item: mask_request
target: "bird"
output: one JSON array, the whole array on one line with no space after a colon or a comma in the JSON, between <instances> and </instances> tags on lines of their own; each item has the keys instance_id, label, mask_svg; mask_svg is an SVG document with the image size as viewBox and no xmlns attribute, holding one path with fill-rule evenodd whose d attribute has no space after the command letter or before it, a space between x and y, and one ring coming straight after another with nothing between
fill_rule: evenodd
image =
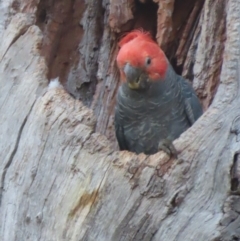
<instances>
[{"instance_id":1,"label":"bird","mask_svg":"<svg viewBox=\"0 0 240 241\"><path fill-rule=\"evenodd\" d=\"M118 44L120 48L116 58L117 66L120 72L121 84L117 93L114 120L115 132L120 150L126 150L137 153L144 153L148 155L154 154L161 150L167 153L168 155L177 157L177 151L173 143L181 134L194 124L197 119L201 116L203 112L201 104L192 86L181 76L176 74L163 51L152 38L150 33L139 30L133 30L127 34L120 40Z\"/></svg>"}]
</instances>

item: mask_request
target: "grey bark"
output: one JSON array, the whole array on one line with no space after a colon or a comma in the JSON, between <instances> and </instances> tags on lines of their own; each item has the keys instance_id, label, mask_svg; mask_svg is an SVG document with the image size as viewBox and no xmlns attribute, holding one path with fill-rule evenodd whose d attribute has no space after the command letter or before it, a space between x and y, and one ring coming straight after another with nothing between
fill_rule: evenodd
<instances>
[{"instance_id":1,"label":"grey bark","mask_svg":"<svg viewBox=\"0 0 240 241\"><path fill-rule=\"evenodd\" d=\"M120 31L125 19L133 17L130 10L119 22L113 20L116 1L110 1L110 5L104 2L105 11L112 17L102 34L99 54L96 58L99 62L97 75L98 81L91 104L92 110L79 101L72 98L62 86L48 87L49 67L54 65L53 60L46 58L43 51L48 33L36 20L38 3L30 2L35 8L31 9L25 0L15 11L23 12L15 15L10 10L1 15L0 74L0 179L1 186L0 201L0 236L3 241L37 240L41 241L80 240L168 240L229 241L240 240L240 199L239 195L240 165L240 120L240 97L239 93L240 73L240 0L221 1L222 5L224 26L216 27L217 21L212 22L217 30L222 27L225 37L220 42L216 42L217 37L209 21L217 7L209 0L204 3L184 64L186 73L192 70L194 84L204 105L209 106L214 87L219 84L214 100L201 118L174 143L180 153L178 159L171 159L162 152L148 156L116 151L112 147L108 138L96 131L101 126L106 133L105 123L110 122L112 112L107 112L107 107L103 104L109 104L114 97L118 83L118 76L113 62L117 47L111 31ZM2 1L1 7L13 6L11 1ZM219 43L222 55L216 59L217 47ZM158 27L167 19L159 18ZM212 79L208 83L207 72ZM212 40L206 41L210 35ZM188 68L192 63L194 67Z\"/></svg>"}]
</instances>

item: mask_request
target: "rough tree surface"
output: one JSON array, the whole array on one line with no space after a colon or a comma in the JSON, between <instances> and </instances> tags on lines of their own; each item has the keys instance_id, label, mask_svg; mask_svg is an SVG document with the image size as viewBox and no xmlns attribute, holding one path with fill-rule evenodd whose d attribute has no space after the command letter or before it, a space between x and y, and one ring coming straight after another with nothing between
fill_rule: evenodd
<instances>
[{"instance_id":1,"label":"rough tree surface","mask_svg":"<svg viewBox=\"0 0 240 241\"><path fill-rule=\"evenodd\" d=\"M188 0L184 1L176 0L102 0L98 1L30 0L1 0L0 5L0 165L0 241L78 241L157 240L191 241L235 241L240 240L240 67L240 0ZM178 73L183 75L193 84L204 107L205 114L174 143L180 153L178 159L171 159L162 152L149 156L117 151L112 124L115 97L119 82L119 75L114 61L118 50L117 41L126 31L140 27L151 32L165 52ZM49 80L57 77L62 84L48 87Z\"/></svg>"}]
</instances>

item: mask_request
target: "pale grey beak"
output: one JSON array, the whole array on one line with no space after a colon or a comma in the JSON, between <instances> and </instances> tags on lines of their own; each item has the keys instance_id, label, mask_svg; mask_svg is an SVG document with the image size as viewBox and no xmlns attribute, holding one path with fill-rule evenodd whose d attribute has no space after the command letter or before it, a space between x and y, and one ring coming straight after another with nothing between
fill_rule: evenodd
<instances>
[{"instance_id":1,"label":"pale grey beak","mask_svg":"<svg viewBox=\"0 0 240 241\"><path fill-rule=\"evenodd\" d=\"M127 63L124 68L123 70L126 76L127 81L132 83L135 82L139 82L139 78L142 72L141 70L132 66L128 63Z\"/></svg>"}]
</instances>

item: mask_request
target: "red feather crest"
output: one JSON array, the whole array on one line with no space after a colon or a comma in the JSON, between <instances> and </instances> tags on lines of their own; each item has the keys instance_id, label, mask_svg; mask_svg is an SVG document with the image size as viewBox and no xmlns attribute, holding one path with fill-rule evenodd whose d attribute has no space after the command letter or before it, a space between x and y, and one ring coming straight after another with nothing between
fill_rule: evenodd
<instances>
[{"instance_id":1,"label":"red feather crest","mask_svg":"<svg viewBox=\"0 0 240 241\"><path fill-rule=\"evenodd\" d=\"M120 47L138 37L147 41L149 41L154 42L151 37L150 33L142 30L133 30L132 32L128 33L120 40L118 44L119 46Z\"/></svg>"}]
</instances>

